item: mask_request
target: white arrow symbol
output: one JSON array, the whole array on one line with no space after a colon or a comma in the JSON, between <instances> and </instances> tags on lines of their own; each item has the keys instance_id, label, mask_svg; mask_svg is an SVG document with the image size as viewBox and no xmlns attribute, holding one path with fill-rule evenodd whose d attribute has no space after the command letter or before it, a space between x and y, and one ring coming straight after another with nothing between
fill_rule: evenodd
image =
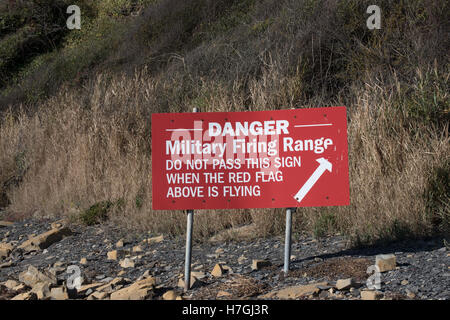
<instances>
[{"instance_id":1,"label":"white arrow symbol","mask_svg":"<svg viewBox=\"0 0 450 320\"><path fill-rule=\"evenodd\" d=\"M326 170L332 172L332 165L329 161L324 158L320 158L315 160L320 164L319 166L301 188L294 197L298 202L301 202L302 200Z\"/></svg>"}]
</instances>

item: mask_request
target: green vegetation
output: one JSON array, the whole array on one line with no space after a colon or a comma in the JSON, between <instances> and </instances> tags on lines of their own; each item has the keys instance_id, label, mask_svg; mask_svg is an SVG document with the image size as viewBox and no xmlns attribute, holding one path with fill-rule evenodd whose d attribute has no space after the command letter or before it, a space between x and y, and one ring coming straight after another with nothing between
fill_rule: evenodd
<instances>
[{"instance_id":1,"label":"green vegetation","mask_svg":"<svg viewBox=\"0 0 450 320\"><path fill-rule=\"evenodd\" d=\"M57 49L64 37L68 31L65 25L66 20L62 12L65 12L68 1L35 0L19 2L11 7L6 4L0 5L0 87L4 87L12 80L19 70L23 68L35 57Z\"/></svg>"},{"instance_id":2,"label":"green vegetation","mask_svg":"<svg viewBox=\"0 0 450 320\"><path fill-rule=\"evenodd\" d=\"M80 214L79 218L81 222L88 226L94 225L102 222L106 221L108 217L108 213L111 208L113 204L112 202L108 201L104 201L102 202L96 203Z\"/></svg>"},{"instance_id":3,"label":"green vegetation","mask_svg":"<svg viewBox=\"0 0 450 320\"><path fill-rule=\"evenodd\" d=\"M450 224L450 162L448 161L441 167L437 167L434 172L429 181L429 184L425 192L425 196L427 201L427 211L431 217L434 226L442 231L449 230Z\"/></svg>"},{"instance_id":4,"label":"green vegetation","mask_svg":"<svg viewBox=\"0 0 450 320\"><path fill-rule=\"evenodd\" d=\"M324 212L319 215L319 216L315 222L314 229L314 234L316 238L319 238L336 231L336 218L334 214L330 212Z\"/></svg>"}]
</instances>

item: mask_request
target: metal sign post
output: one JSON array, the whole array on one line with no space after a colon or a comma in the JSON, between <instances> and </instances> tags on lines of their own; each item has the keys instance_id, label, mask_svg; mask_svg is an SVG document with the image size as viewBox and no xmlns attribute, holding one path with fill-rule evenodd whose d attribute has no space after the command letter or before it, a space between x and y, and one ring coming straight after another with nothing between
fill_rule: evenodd
<instances>
[{"instance_id":1,"label":"metal sign post","mask_svg":"<svg viewBox=\"0 0 450 320\"><path fill-rule=\"evenodd\" d=\"M187 210L187 223L186 242L185 265L185 273L184 290L185 292L189 290L190 286L191 272L191 267L192 245L192 234L193 228L194 210ZM198 108L193 108L194 113L198 112Z\"/></svg>"},{"instance_id":2,"label":"metal sign post","mask_svg":"<svg viewBox=\"0 0 450 320\"><path fill-rule=\"evenodd\" d=\"M291 253L291 244L292 224L292 213L295 212L295 208L287 208L286 211L286 221L285 240L284 261L284 273L287 274L289 270L290 259Z\"/></svg>"},{"instance_id":3,"label":"metal sign post","mask_svg":"<svg viewBox=\"0 0 450 320\"><path fill-rule=\"evenodd\" d=\"M189 290L190 286L191 263L192 243L193 218L194 214L194 210L187 210L187 224L186 245L185 266L185 275L184 290L185 292Z\"/></svg>"}]
</instances>

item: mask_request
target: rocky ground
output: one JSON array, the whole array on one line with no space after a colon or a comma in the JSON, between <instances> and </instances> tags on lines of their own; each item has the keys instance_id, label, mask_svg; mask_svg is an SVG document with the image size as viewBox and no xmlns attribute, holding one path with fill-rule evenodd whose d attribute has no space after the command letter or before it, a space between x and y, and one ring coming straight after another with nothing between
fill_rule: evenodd
<instances>
[{"instance_id":1,"label":"rocky ground","mask_svg":"<svg viewBox=\"0 0 450 320\"><path fill-rule=\"evenodd\" d=\"M130 235L110 225L100 225L88 227L68 224L64 221L48 220L27 220L12 224L0 221L0 299L236 299L450 299L450 253L447 242L443 238L400 242L381 248L352 249L344 238L338 235L317 240L307 236L299 236L293 239L291 272L287 275L282 274L284 241L281 237L253 240L226 241L219 236L211 241L193 244L192 287L186 294L182 289L185 245L182 237L170 239L161 235ZM367 291L368 267L377 264L381 269L381 289ZM78 289L70 289L78 269L82 282ZM248 226L243 231L248 234Z\"/></svg>"}]
</instances>

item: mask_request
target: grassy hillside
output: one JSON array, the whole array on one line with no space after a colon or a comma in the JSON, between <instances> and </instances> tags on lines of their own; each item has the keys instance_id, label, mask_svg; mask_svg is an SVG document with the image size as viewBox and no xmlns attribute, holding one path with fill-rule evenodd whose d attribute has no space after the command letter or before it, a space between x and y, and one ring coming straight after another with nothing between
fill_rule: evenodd
<instances>
[{"instance_id":1,"label":"grassy hillside","mask_svg":"<svg viewBox=\"0 0 450 320\"><path fill-rule=\"evenodd\" d=\"M13 7L3 3L0 10L0 194L10 213L17 216L69 215L74 217L95 215L95 207L107 208L109 218L126 227L176 234L184 232L185 221L183 212L152 212L151 207L151 112L188 112L195 106L204 111L239 111L346 105L349 113L348 120L351 206L347 207L299 209L294 218L295 228L320 236L330 232L342 232L356 242L369 242L450 232L449 188L450 146L448 134L449 100L450 5L446 0L377 1L382 11L382 30L368 30L366 9L371 1L229 0L143 0L65 1L32 0L20 2ZM200 212L196 216L195 232L199 238L233 225L255 222L261 235L281 233L284 227L284 210L251 210ZM65 29L65 9L69 3L80 5L82 12L82 30Z\"/></svg>"}]
</instances>

